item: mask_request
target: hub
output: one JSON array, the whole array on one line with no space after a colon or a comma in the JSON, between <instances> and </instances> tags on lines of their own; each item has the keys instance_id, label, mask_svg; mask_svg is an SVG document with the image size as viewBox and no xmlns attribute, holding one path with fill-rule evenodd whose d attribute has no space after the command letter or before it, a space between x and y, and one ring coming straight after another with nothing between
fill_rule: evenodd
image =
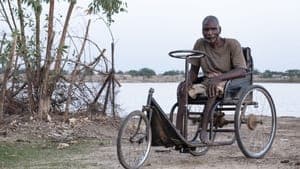
<instances>
[{"instance_id":1,"label":"hub","mask_svg":"<svg viewBox=\"0 0 300 169\"><path fill-rule=\"evenodd\" d=\"M257 119L255 115L251 114L250 114L247 119L247 125L250 130L255 130L255 129L257 125Z\"/></svg>"}]
</instances>

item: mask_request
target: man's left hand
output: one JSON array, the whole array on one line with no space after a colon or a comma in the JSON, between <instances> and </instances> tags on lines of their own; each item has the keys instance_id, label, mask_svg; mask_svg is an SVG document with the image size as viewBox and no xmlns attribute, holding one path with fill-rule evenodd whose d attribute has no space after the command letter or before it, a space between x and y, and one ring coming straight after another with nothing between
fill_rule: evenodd
<instances>
[{"instance_id":1,"label":"man's left hand","mask_svg":"<svg viewBox=\"0 0 300 169\"><path fill-rule=\"evenodd\" d=\"M208 97L213 97L217 96L218 90L218 84L222 81L220 77L219 76L215 76L217 77L210 78L208 82Z\"/></svg>"}]
</instances>

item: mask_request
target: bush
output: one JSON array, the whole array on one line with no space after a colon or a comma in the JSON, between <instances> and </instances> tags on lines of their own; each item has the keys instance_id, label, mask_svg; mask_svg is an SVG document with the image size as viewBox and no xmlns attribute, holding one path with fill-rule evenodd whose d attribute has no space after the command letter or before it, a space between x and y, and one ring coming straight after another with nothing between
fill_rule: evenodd
<instances>
[{"instance_id":1,"label":"bush","mask_svg":"<svg viewBox=\"0 0 300 169\"><path fill-rule=\"evenodd\" d=\"M143 68L138 71L136 70L130 70L125 73L128 74L132 76L145 76L149 78L149 77L154 76L156 75L155 71L151 69L147 68Z\"/></svg>"},{"instance_id":2,"label":"bush","mask_svg":"<svg viewBox=\"0 0 300 169\"><path fill-rule=\"evenodd\" d=\"M139 75L141 76L145 76L149 78L149 77L154 76L156 75L155 71L151 69L147 68L143 68L139 70Z\"/></svg>"},{"instance_id":3,"label":"bush","mask_svg":"<svg viewBox=\"0 0 300 169\"><path fill-rule=\"evenodd\" d=\"M169 70L171 71L167 71L162 74L163 75L172 75L170 76L181 75L185 73L183 71L175 70Z\"/></svg>"},{"instance_id":4,"label":"bush","mask_svg":"<svg viewBox=\"0 0 300 169\"><path fill-rule=\"evenodd\" d=\"M130 70L125 73L128 74L132 76L139 76L139 72L136 70Z\"/></svg>"}]
</instances>

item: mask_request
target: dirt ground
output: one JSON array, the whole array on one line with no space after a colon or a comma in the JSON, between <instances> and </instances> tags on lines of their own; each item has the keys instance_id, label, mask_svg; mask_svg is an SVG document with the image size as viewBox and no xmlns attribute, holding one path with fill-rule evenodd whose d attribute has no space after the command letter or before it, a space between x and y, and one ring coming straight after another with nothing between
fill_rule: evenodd
<instances>
[{"instance_id":1,"label":"dirt ground","mask_svg":"<svg viewBox=\"0 0 300 169\"><path fill-rule=\"evenodd\" d=\"M76 161L75 165L68 167L69 166L54 167L46 164L50 163L46 160L33 161L29 168L82 168L121 169L122 167L118 161L116 150L116 137L120 124L118 119L104 118L99 118L92 121L85 117L78 117L73 119L67 124L60 122L24 122L20 119L11 121L5 125L0 125L0 145L10 142L14 142L17 144L20 142L28 142L28 144L34 144L34 140L50 140L55 142L58 147L60 143L69 143L70 147L64 149L71 149L73 145L70 143L81 144L75 141L85 139L99 140L95 143L85 147L87 150L61 157L61 161ZM195 157L190 154L180 153L171 148L157 147L153 147L149 157L143 168L148 169L179 169L183 168L188 169L268 169L300 169L300 118L286 117L279 117L278 122L276 137L271 150L263 159L250 159L245 157L239 149L237 143L229 146L222 146L210 148L206 155Z\"/></svg>"}]
</instances>

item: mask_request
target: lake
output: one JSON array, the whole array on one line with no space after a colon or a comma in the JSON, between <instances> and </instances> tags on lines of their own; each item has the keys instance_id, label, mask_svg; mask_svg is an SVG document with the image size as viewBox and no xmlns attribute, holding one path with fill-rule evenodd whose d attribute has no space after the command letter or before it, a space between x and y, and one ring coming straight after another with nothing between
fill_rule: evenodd
<instances>
[{"instance_id":1,"label":"lake","mask_svg":"<svg viewBox=\"0 0 300 169\"><path fill-rule=\"evenodd\" d=\"M119 90L116 100L118 104L120 104L122 110L120 114L122 116L126 115L134 110L141 110L142 106L146 104L146 101L149 88L155 88L154 97L162 108L165 113L169 113L172 106L176 101L176 93L178 82L174 83L123 83ZM300 90L300 83L257 83L266 88L270 93L275 103L277 114L277 116L291 116L300 117L300 105L298 101L300 100L300 92L296 90Z\"/></svg>"}]
</instances>

